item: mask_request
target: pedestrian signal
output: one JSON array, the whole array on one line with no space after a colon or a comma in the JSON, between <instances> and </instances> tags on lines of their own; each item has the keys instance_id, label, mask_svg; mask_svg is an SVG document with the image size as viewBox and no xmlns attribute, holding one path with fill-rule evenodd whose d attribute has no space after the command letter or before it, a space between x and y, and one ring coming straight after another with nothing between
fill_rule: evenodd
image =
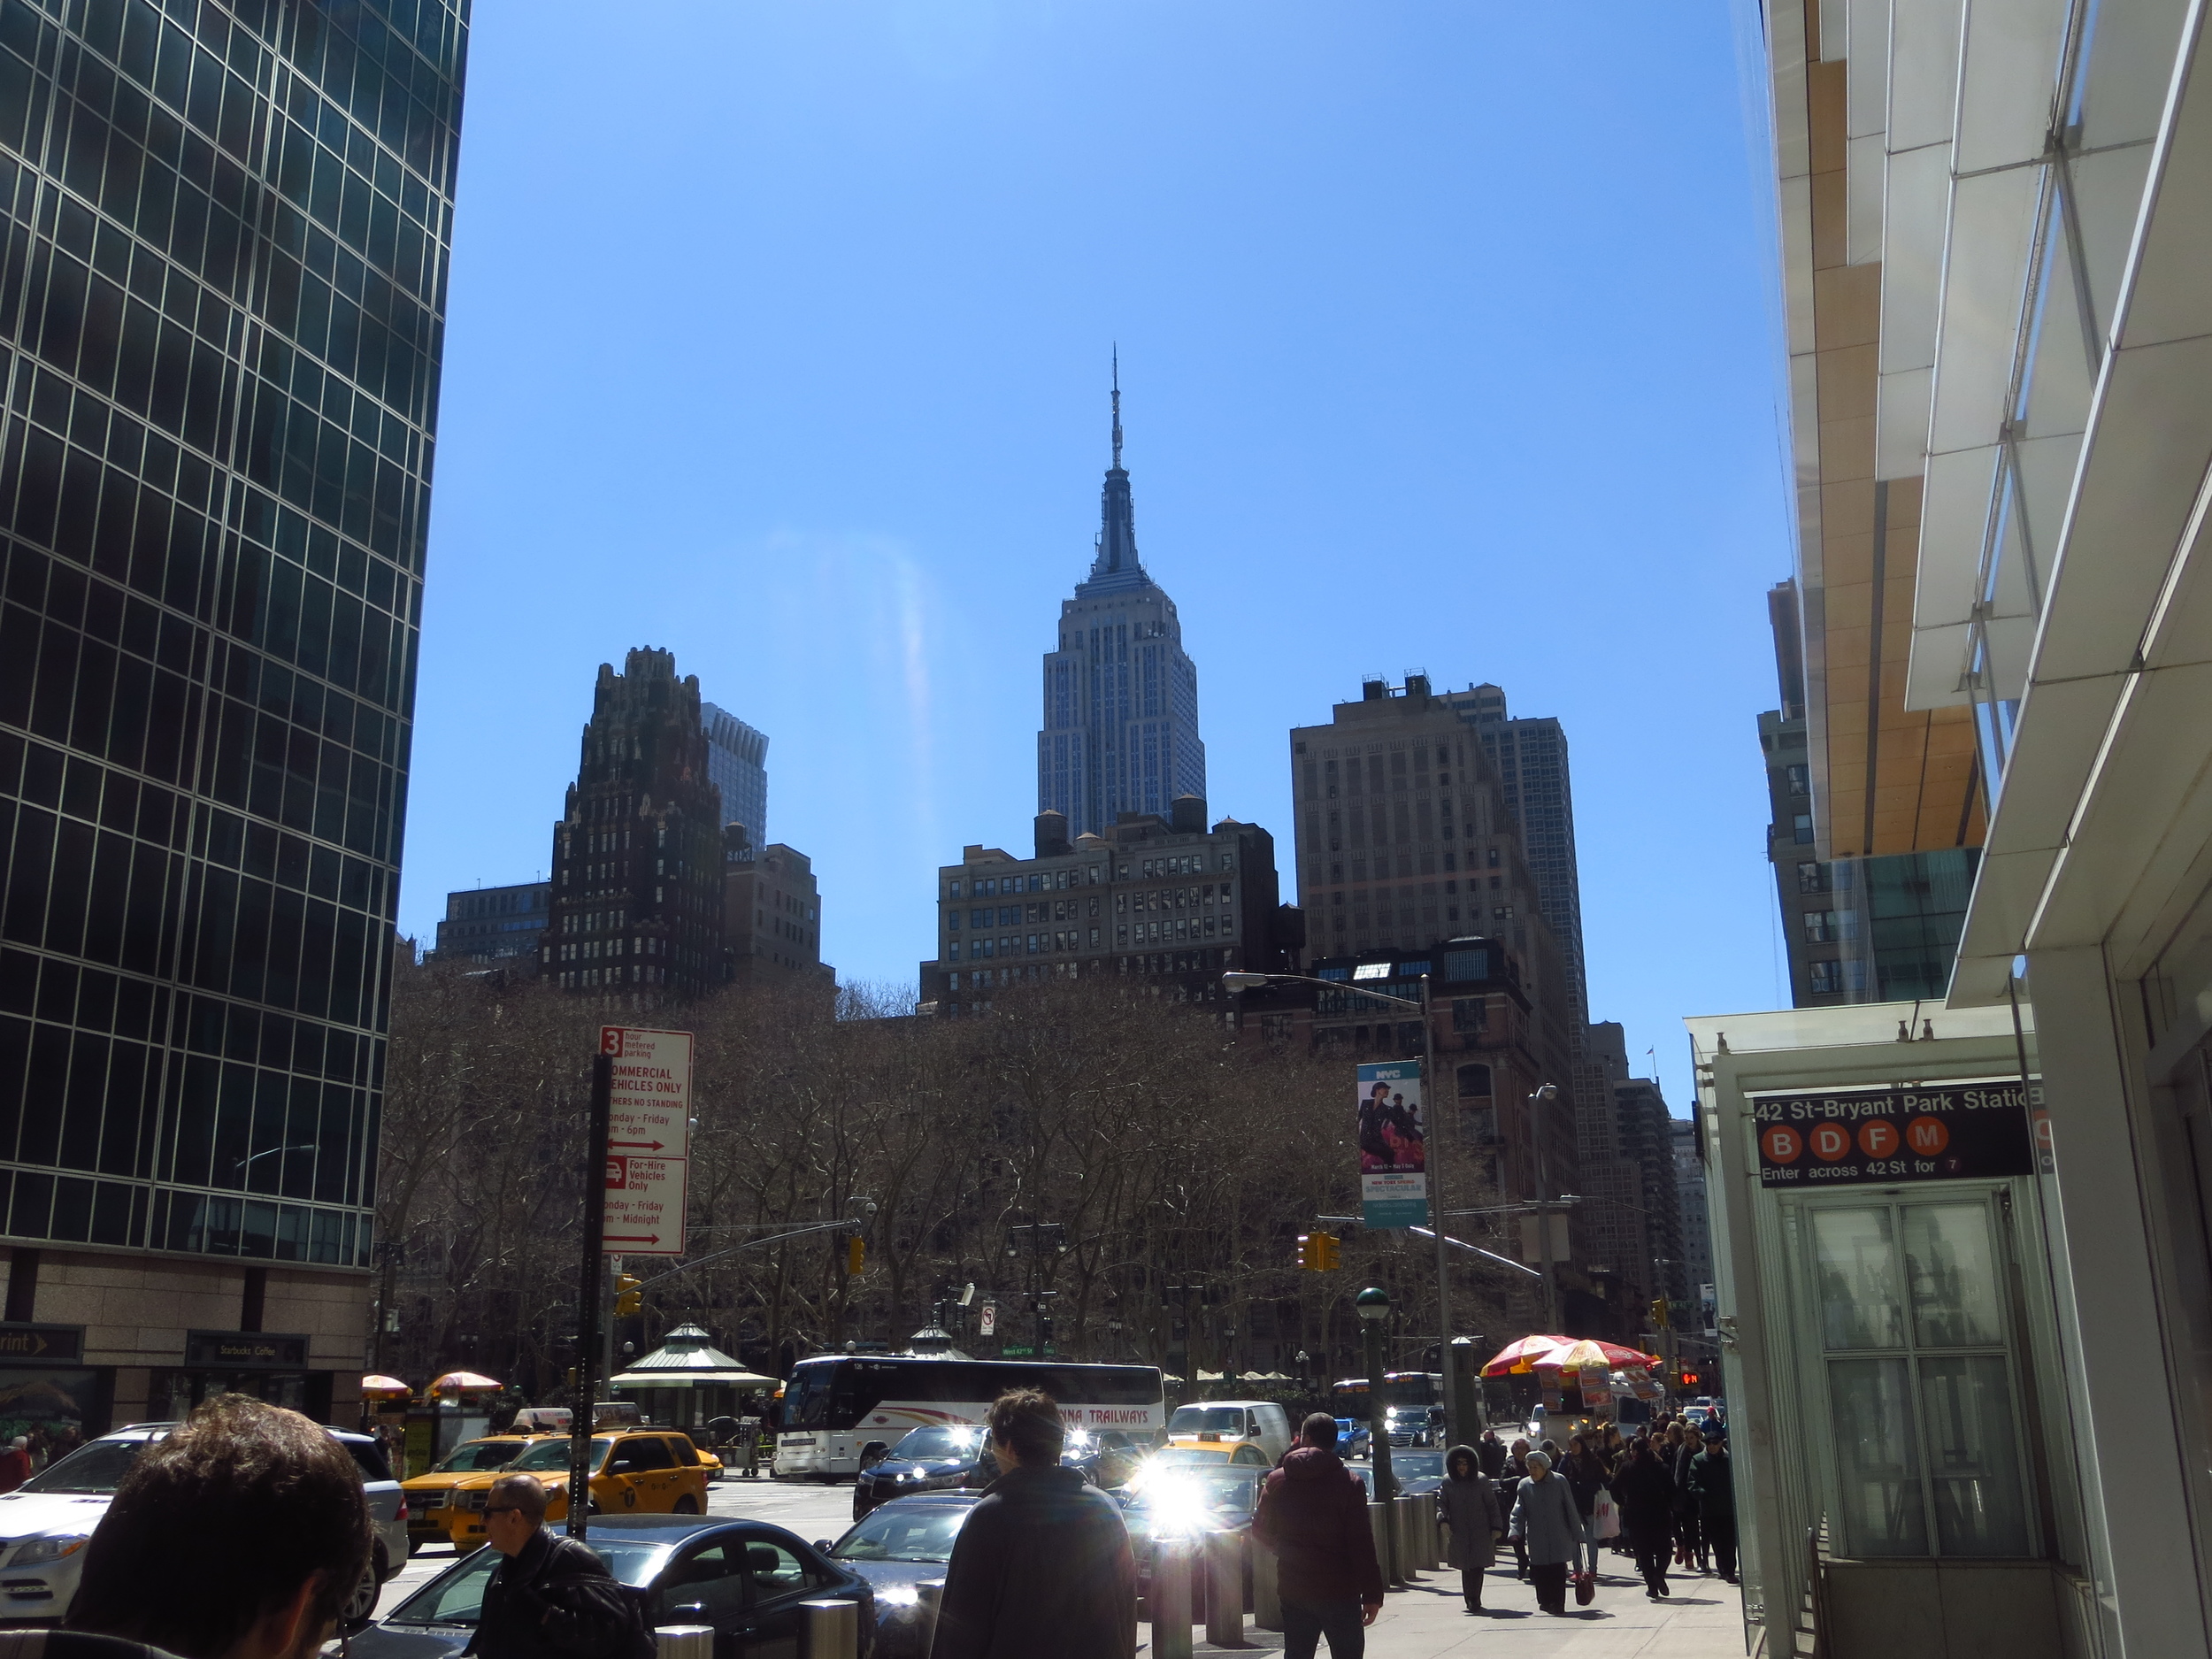
<instances>
[{"instance_id":1,"label":"pedestrian signal","mask_svg":"<svg viewBox=\"0 0 2212 1659\"><path fill-rule=\"evenodd\" d=\"M864 1270L865 1256L865 1246L864 1239L856 1235L849 1239L847 1252L847 1272L849 1277L858 1277Z\"/></svg>"},{"instance_id":2,"label":"pedestrian signal","mask_svg":"<svg viewBox=\"0 0 2212 1659\"><path fill-rule=\"evenodd\" d=\"M1700 1381L1700 1374L1694 1371L1684 1371L1679 1373L1679 1382L1684 1388L1695 1388Z\"/></svg>"},{"instance_id":3,"label":"pedestrian signal","mask_svg":"<svg viewBox=\"0 0 2212 1659\"><path fill-rule=\"evenodd\" d=\"M618 1274L616 1281L616 1294L614 1311L617 1317L627 1317L638 1314L641 1308L642 1280L629 1274Z\"/></svg>"}]
</instances>

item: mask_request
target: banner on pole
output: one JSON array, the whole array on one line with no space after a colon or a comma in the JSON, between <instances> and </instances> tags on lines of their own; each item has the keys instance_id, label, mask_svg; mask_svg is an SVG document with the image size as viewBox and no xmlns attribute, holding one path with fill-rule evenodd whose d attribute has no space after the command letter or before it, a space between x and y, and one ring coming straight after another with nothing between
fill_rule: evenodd
<instances>
[{"instance_id":1,"label":"banner on pole","mask_svg":"<svg viewBox=\"0 0 2212 1659\"><path fill-rule=\"evenodd\" d=\"M603 1248L609 1255L673 1256L684 1255L692 1081L692 1033L607 1025L601 1032L601 1048L612 1061L612 1083L603 1193Z\"/></svg>"},{"instance_id":2,"label":"banner on pole","mask_svg":"<svg viewBox=\"0 0 2212 1659\"><path fill-rule=\"evenodd\" d=\"M1411 1060L1357 1066L1357 1143L1360 1163L1363 1225L1371 1229L1429 1225L1430 1217L1421 1062Z\"/></svg>"}]
</instances>

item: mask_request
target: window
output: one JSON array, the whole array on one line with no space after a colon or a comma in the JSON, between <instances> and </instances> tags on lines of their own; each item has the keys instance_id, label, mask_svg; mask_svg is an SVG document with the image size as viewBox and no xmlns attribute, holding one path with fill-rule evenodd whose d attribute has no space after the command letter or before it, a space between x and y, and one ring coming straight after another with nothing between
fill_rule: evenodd
<instances>
[{"instance_id":1,"label":"window","mask_svg":"<svg viewBox=\"0 0 2212 1659\"><path fill-rule=\"evenodd\" d=\"M1453 1029L1456 1033L1481 1033L1486 1026L1486 1002L1481 998L1460 998L1452 1002Z\"/></svg>"},{"instance_id":2,"label":"window","mask_svg":"<svg viewBox=\"0 0 2212 1659\"><path fill-rule=\"evenodd\" d=\"M1858 1557L2018 1557L2032 1552L2024 1461L2004 1303L2004 1274L1992 1205L1979 1198L1813 1208L1801 1212L1806 1265L1816 1294L1833 1463L1832 1513L1841 1525L1841 1553Z\"/></svg>"},{"instance_id":3,"label":"window","mask_svg":"<svg viewBox=\"0 0 2212 1659\"><path fill-rule=\"evenodd\" d=\"M1806 941L1815 943L1836 942L1855 940L1858 937L1858 913L1855 910L1809 910L1803 913Z\"/></svg>"},{"instance_id":4,"label":"window","mask_svg":"<svg viewBox=\"0 0 2212 1659\"><path fill-rule=\"evenodd\" d=\"M712 1624L718 1632L741 1627L749 1586L739 1546L717 1544L696 1551L675 1564L662 1578L660 1591L664 1618Z\"/></svg>"},{"instance_id":5,"label":"window","mask_svg":"<svg viewBox=\"0 0 2212 1659\"><path fill-rule=\"evenodd\" d=\"M1467 1064L1456 1068L1457 1095L1463 1100L1486 1100L1493 1095L1492 1067L1486 1064Z\"/></svg>"},{"instance_id":6,"label":"window","mask_svg":"<svg viewBox=\"0 0 2212 1659\"><path fill-rule=\"evenodd\" d=\"M1786 768L1787 792L1791 796L1804 796L1809 794L1809 767L1804 764L1792 764Z\"/></svg>"},{"instance_id":7,"label":"window","mask_svg":"<svg viewBox=\"0 0 2212 1659\"><path fill-rule=\"evenodd\" d=\"M1801 862L1796 866L1799 892L1803 893L1817 893L1830 890L1829 866L1817 862Z\"/></svg>"},{"instance_id":8,"label":"window","mask_svg":"<svg viewBox=\"0 0 2212 1659\"><path fill-rule=\"evenodd\" d=\"M1841 964L1834 958L1813 961L1809 965L1809 990L1815 995L1839 994L1843 988Z\"/></svg>"},{"instance_id":9,"label":"window","mask_svg":"<svg viewBox=\"0 0 2212 1659\"><path fill-rule=\"evenodd\" d=\"M1793 820L1793 842L1799 845L1810 845L1815 840L1812 817L1809 814L1796 814Z\"/></svg>"}]
</instances>

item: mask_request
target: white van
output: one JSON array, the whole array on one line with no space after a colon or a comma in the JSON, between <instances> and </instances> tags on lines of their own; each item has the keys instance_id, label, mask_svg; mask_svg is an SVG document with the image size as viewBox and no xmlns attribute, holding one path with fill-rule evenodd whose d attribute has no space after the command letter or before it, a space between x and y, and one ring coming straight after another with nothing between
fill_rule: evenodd
<instances>
[{"instance_id":1,"label":"white van","mask_svg":"<svg viewBox=\"0 0 2212 1659\"><path fill-rule=\"evenodd\" d=\"M1268 1401L1205 1401L1181 1406L1170 1416L1166 1431L1170 1445L1202 1448L1218 1446L1228 1455L1239 1443L1255 1445L1263 1451L1270 1466L1279 1462L1291 1448L1293 1436L1287 1413L1280 1404Z\"/></svg>"}]
</instances>

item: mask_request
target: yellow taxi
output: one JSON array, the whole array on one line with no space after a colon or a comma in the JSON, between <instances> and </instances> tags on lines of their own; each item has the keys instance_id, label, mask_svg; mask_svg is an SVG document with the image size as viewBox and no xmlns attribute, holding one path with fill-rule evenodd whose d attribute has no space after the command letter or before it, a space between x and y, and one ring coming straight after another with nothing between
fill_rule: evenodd
<instances>
[{"instance_id":1,"label":"yellow taxi","mask_svg":"<svg viewBox=\"0 0 2212 1659\"><path fill-rule=\"evenodd\" d=\"M665 1513L698 1515L705 1513L710 1463L680 1431L643 1428L597 1432L591 1440L590 1504L592 1513ZM571 1439L565 1435L538 1437L511 1462L497 1470L464 1478L452 1488L446 1505L437 1511L441 1531L462 1551L485 1542L484 1509L493 1483L503 1473L535 1473L549 1492L548 1522L566 1519Z\"/></svg>"},{"instance_id":2,"label":"yellow taxi","mask_svg":"<svg viewBox=\"0 0 2212 1659\"><path fill-rule=\"evenodd\" d=\"M535 1441L557 1438L565 1447L568 1437L538 1433L490 1435L460 1444L427 1473L403 1481L410 1546L446 1541L452 1537L451 1525L457 1513L452 1504L453 1491L473 1476L503 1471Z\"/></svg>"}]
</instances>

